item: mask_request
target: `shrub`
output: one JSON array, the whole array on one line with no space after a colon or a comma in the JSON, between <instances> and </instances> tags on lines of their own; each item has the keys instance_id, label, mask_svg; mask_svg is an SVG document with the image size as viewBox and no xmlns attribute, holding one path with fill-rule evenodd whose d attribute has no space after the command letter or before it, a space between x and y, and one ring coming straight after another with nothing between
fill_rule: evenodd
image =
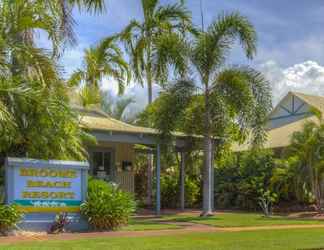
<instances>
[{"instance_id":1,"label":"shrub","mask_svg":"<svg viewBox=\"0 0 324 250\"><path fill-rule=\"evenodd\" d=\"M168 175L161 176L161 202L163 208L175 208L179 206L180 198L180 188L179 177L177 173L168 173ZM199 197L200 187L198 182L187 176L185 179L185 207L194 207L197 203Z\"/></svg>"},{"instance_id":2,"label":"shrub","mask_svg":"<svg viewBox=\"0 0 324 250\"><path fill-rule=\"evenodd\" d=\"M17 223L21 220L22 216L22 214L17 208L15 205L1 205L0 203L0 234L6 235L7 232L11 229L15 227Z\"/></svg>"},{"instance_id":3,"label":"shrub","mask_svg":"<svg viewBox=\"0 0 324 250\"><path fill-rule=\"evenodd\" d=\"M125 192L121 190L117 187L111 184L101 180L91 179L88 185L88 193L86 202L81 205L81 212L87 219L90 225L96 230L115 230L122 226L127 224L129 219L131 215L135 210L135 202L131 194Z\"/></svg>"}]
</instances>

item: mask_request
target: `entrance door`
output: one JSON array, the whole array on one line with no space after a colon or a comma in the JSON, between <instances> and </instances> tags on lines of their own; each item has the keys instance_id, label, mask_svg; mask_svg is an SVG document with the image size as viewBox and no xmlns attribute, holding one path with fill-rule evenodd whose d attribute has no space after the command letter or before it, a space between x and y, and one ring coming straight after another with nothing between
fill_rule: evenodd
<instances>
[{"instance_id":1,"label":"entrance door","mask_svg":"<svg viewBox=\"0 0 324 250\"><path fill-rule=\"evenodd\" d=\"M91 158L92 166L92 171L93 175L99 178L107 180L112 180L113 174L113 166L112 151L102 150L94 150L92 153L92 160Z\"/></svg>"}]
</instances>

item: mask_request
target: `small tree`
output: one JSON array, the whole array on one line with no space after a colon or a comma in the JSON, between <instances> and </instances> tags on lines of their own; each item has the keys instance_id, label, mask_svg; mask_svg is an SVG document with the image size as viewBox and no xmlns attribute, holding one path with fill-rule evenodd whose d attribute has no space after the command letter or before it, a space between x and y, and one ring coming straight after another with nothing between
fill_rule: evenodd
<instances>
[{"instance_id":1,"label":"small tree","mask_svg":"<svg viewBox=\"0 0 324 250\"><path fill-rule=\"evenodd\" d=\"M265 216L268 217L272 214L272 205L277 199L277 195L269 190L265 191L262 189L261 188L260 193L259 201L258 203L262 210Z\"/></svg>"},{"instance_id":2,"label":"small tree","mask_svg":"<svg viewBox=\"0 0 324 250\"><path fill-rule=\"evenodd\" d=\"M305 123L302 131L295 132L292 137L290 146L287 151L287 157L294 157L299 160L297 160L294 165L295 171L300 182L299 187L300 189L302 187L312 191L315 198L317 208L319 212L322 212L323 207L322 200L323 196L322 187L322 183L324 180L324 161L323 157L324 143L324 121L321 115L318 111L314 110L315 115L316 119L310 120Z\"/></svg>"}]
</instances>

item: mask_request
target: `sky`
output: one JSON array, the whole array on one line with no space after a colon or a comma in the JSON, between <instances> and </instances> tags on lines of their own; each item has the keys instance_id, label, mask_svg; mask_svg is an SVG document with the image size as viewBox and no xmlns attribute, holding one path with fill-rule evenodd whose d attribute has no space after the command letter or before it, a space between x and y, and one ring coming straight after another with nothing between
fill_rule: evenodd
<instances>
[{"instance_id":1,"label":"sky","mask_svg":"<svg viewBox=\"0 0 324 250\"><path fill-rule=\"evenodd\" d=\"M324 0L266 0L202 0L204 17L206 26L212 22L222 12L238 11L252 22L258 34L257 55L252 61L247 60L238 45L234 47L227 64L247 64L263 72L272 85L274 105L289 91L298 91L311 94L319 94L324 95ZM82 65L82 58L84 49L95 44L103 38L120 31L128 24L131 19L142 19L140 0L106 0L106 13L94 16L75 10L74 15L76 23L75 30L79 44L73 48L67 49L61 61L67 76L76 69ZM147 91L133 82L126 90L126 96L135 96L136 102L131 108L129 112L134 112L144 107L147 99ZM200 5L199 0L186 0L186 6L192 13L193 22L197 25L201 24ZM116 84L110 79L105 79L102 84L105 89L111 90L114 95L116 94ZM175 3L177 0L160 0L161 4ZM156 86L154 90L156 96L159 90Z\"/></svg>"}]
</instances>

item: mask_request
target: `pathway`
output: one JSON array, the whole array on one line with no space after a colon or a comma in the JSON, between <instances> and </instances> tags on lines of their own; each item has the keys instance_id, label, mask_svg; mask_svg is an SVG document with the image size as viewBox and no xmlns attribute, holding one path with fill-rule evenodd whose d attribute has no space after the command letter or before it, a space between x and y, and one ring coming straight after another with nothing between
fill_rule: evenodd
<instances>
[{"instance_id":1,"label":"pathway","mask_svg":"<svg viewBox=\"0 0 324 250\"><path fill-rule=\"evenodd\" d=\"M55 235L23 236L18 236L0 237L0 244L8 244L20 242L34 241L36 240L40 242L50 240L74 240L95 238L116 237L133 237L156 236L179 235L190 233L206 233L229 232L241 232L245 231L268 230L293 229L318 228L323 228L324 230L324 225L288 225L266 226L240 227L231 227L225 228L217 227L206 225L183 222L176 222L175 224L183 227L180 229L150 230L148 231L129 231L107 232L98 232L76 233L67 233Z\"/></svg>"}]
</instances>

